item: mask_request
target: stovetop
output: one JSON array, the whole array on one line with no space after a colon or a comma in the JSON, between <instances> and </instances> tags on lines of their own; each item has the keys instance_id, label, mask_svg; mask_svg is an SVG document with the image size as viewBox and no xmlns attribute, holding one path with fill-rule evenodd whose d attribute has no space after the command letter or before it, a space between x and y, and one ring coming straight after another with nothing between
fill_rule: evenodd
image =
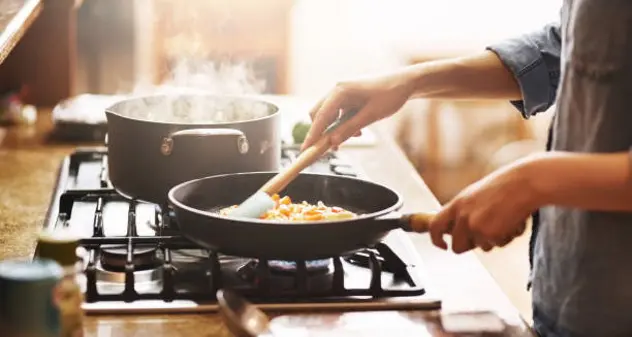
<instances>
[{"instance_id":1,"label":"stovetop","mask_svg":"<svg viewBox=\"0 0 632 337\"><path fill-rule=\"evenodd\" d=\"M402 231L393 231L382 243L352 255L316 261L267 261L229 256L203 249L185 239L179 234L177 222L169 207L128 199L117 193L110 183L107 173L107 147L79 148L63 160L44 226L50 228L64 226L81 237L80 248L84 271L79 280L85 295L84 309L88 313L193 312L214 311L218 309L215 295L218 289L225 287L235 290L264 309L272 309L281 311L350 309L367 310L408 309L435 309L441 306L440 298L427 287L428 276L424 272L423 264L407 236ZM331 152L305 171L366 178L361 171L338 153ZM282 165L287 165L297 157L298 149L285 145L282 152Z\"/></svg>"}]
</instances>

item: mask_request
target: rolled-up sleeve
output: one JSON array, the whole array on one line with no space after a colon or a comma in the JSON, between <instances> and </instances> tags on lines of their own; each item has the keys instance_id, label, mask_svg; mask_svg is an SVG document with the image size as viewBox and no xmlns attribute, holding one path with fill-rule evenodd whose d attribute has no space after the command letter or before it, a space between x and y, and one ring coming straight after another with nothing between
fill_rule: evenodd
<instances>
[{"instance_id":1,"label":"rolled-up sleeve","mask_svg":"<svg viewBox=\"0 0 632 337\"><path fill-rule=\"evenodd\" d=\"M511 102L521 113L526 119L540 112L547 110L555 101L560 78L560 60L561 48L560 25L556 23L547 25L542 29L516 38L509 39L485 48L495 53L506 67L512 72L518 83L521 90L522 100Z\"/></svg>"}]
</instances>

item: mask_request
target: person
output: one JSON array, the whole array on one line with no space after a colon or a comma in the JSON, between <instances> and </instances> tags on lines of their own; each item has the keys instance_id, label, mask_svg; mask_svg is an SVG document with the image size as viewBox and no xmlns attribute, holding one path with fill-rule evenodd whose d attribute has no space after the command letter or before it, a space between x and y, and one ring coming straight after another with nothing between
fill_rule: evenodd
<instances>
[{"instance_id":1,"label":"person","mask_svg":"<svg viewBox=\"0 0 632 337\"><path fill-rule=\"evenodd\" d=\"M340 113L354 109L359 112L331 134L335 147L368 125L393 114L408 100L414 98L465 99L509 99L526 119L554 106L554 112L546 151L523 158L495 171L464 189L442 207L430 225L430 234L436 247L448 249L443 235L451 235L451 249L458 254L478 247L486 251L506 244L524 232L527 219L533 214L533 227L530 249L531 270L529 284L532 288L534 329L541 337L610 336L632 336L632 264L628 261L632 253L632 180L631 176L632 110L628 103L632 93L632 1L564 0L560 13L560 21L533 32L489 46L475 55L427 62L402 68L389 73L339 83L311 110L312 124L302 148L311 145Z\"/></svg>"}]
</instances>

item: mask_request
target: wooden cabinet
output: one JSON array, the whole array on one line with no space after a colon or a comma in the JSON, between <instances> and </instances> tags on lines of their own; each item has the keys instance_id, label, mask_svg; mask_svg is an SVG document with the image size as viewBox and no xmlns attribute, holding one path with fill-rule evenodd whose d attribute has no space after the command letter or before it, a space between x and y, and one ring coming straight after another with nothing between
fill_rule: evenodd
<instances>
[{"instance_id":1,"label":"wooden cabinet","mask_svg":"<svg viewBox=\"0 0 632 337\"><path fill-rule=\"evenodd\" d=\"M0 39L0 92L27 88L24 99L27 103L50 106L74 94L75 87L76 47L76 9L79 4L77 0L19 0L1 2L0 6L10 5L18 6L9 10L17 10L13 14L4 12L8 18L6 22L2 22L3 30Z\"/></svg>"},{"instance_id":2,"label":"wooden cabinet","mask_svg":"<svg viewBox=\"0 0 632 337\"><path fill-rule=\"evenodd\" d=\"M172 70L176 62L182 59L236 63L243 62L251 66L256 77L266 81L266 93L282 94L288 91L290 17L292 0L269 0L265 1L253 0L154 0L154 7L154 81L161 84Z\"/></svg>"}]
</instances>

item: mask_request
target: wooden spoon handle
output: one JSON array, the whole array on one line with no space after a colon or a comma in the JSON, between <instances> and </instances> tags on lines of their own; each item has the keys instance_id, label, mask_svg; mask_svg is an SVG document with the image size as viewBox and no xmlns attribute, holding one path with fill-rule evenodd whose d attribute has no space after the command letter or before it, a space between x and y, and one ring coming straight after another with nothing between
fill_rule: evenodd
<instances>
[{"instance_id":1,"label":"wooden spoon handle","mask_svg":"<svg viewBox=\"0 0 632 337\"><path fill-rule=\"evenodd\" d=\"M317 142L301 153L291 165L268 181L260 190L270 195L278 193L282 190L299 175L302 170L308 167L322 156L331 146L330 138L328 136L324 136Z\"/></svg>"},{"instance_id":2,"label":"wooden spoon handle","mask_svg":"<svg viewBox=\"0 0 632 337\"><path fill-rule=\"evenodd\" d=\"M358 113L358 110L353 110L345 113L325 130L320 140L302 152L292 164L283 171L278 174L261 187L263 188L259 190L271 195L278 193L282 190L299 175L301 171L308 167L320 158L323 154L327 152L331 146L330 134L340 125L354 116Z\"/></svg>"}]
</instances>

